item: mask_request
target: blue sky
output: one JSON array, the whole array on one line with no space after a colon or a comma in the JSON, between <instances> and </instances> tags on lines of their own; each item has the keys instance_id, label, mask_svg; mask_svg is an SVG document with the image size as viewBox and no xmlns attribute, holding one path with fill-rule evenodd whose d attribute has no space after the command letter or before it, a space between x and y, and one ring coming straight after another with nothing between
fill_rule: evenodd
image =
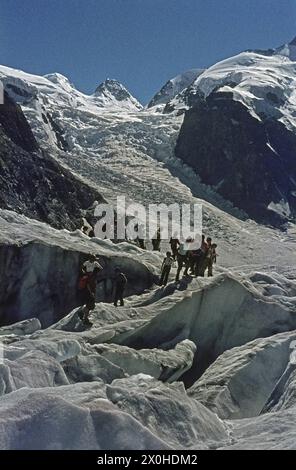
<instances>
[{"instance_id":1,"label":"blue sky","mask_svg":"<svg viewBox=\"0 0 296 470\"><path fill-rule=\"evenodd\" d=\"M264 48L275 47L292 39L296 34L296 0L0 0L0 63L38 74L57 72L63 73L82 91L90 93L107 77L119 79L141 102L147 102L158 89L170 78L190 68L206 67L224 58L249 48Z\"/></svg>"}]
</instances>

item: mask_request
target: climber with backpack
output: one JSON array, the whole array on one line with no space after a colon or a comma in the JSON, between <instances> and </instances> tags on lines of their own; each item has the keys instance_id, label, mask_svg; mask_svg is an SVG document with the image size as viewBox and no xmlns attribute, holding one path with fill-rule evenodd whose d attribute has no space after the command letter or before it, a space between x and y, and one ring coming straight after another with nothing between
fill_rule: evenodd
<instances>
[{"instance_id":1,"label":"climber with backpack","mask_svg":"<svg viewBox=\"0 0 296 470\"><path fill-rule=\"evenodd\" d=\"M87 260L83 263L81 271L81 275L79 279L78 286L79 301L81 306L78 312L78 315L81 321L87 326L93 326L89 319L90 311L95 308L95 300L96 290L97 276L99 272L103 269L96 256L92 254L90 254Z\"/></svg>"},{"instance_id":2,"label":"climber with backpack","mask_svg":"<svg viewBox=\"0 0 296 470\"><path fill-rule=\"evenodd\" d=\"M185 267L184 273L183 274L184 276L188 276L189 262L189 248L193 240L191 237L188 237L185 242L181 243L178 249L177 260L177 271L175 280L178 282L182 268Z\"/></svg>"},{"instance_id":3,"label":"climber with backpack","mask_svg":"<svg viewBox=\"0 0 296 470\"><path fill-rule=\"evenodd\" d=\"M84 273L89 275L93 273L96 267L98 270L102 270L103 269L98 259L94 254L90 254L87 260L83 263L82 268L82 270Z\"/></svg>"}]
</instances>

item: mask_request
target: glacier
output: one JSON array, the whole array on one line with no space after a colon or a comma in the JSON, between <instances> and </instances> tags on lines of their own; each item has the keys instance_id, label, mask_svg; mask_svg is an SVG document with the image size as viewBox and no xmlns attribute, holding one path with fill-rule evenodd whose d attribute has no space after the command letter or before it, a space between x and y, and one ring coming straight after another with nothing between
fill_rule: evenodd
<instances>
[{"instance_id":1,"label":"glacier","mask_svg":"<svg viewBox=\"0 0 296 470\"><path fill-rule=\"evenodd\" d=\"M175 148L187 111L217 90L223 94L232 93L232 101L240 103L258 124L271 118L295 133L295 46L293 42L270 52L248 51L220 62L205 70L193 69L168 81L145 107L118 81L108 78L90 95L83 94L63 75L55 73L41 77L0 65L0 77L10 98L19 104L38 144L63 169L115 206L117 195L127 195L128 202L151 203L201 203L203 207L203 231L218 242L218 261L213 278L184 277L176 284L174 266L167 286L159 287L159 272L168 241L161 242L162 253L142 249L128 241L114 242L89 237L71 226L56 227L22 214L19 207L0 208L0 430L0 449L186 450L295 449L296 375L293 354L296 338L296 278L295 223L289 219L284 230L256 222L219 193L219 188L205 184L192 167L177 158ZM96 305L90 316L93 326L89 329L80 321L76 288L80 265L90 253L98 255L103 267L96 294ZM128 283L124 307L116 308L112 303L112 283L110 279L116 265L127 275ZM280 208L290 211L283 198ZM272 201L272 208L280 211L277 202ZM276 150L269 143L269 150L276 156ZM233 119L229 125L238 126Z\"/></svg>"}]
</instances>

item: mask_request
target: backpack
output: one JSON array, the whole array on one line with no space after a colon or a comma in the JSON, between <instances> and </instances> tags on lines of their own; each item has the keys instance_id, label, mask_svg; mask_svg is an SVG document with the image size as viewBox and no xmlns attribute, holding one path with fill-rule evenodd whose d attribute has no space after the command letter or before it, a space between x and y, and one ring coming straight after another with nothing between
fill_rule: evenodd
<instances>
[{"instance_id":1,"label":"backpack","mask_svg":"<svg viewBox=\"0 0 296 470\"><path fill-rule=\"evenodd\" d=\"M127 283L127 279L125 275L123 273L119 273L121 274L117 277L116 282L116 286L119 288L123 288L125 287Z\"/></svg>"},{"instance_id":2,"label":"backpack","mask_svg":"<svg viewBox=\"0 0 296 470\"><path fill-rule=\"evenodd\" d=\"M78 286L78 290L84 290L86 288L89 281L90 276L85 274L86 275L81 276L79 279Z\"/></svg>"},{"instance_id":3,"label":"backpack","mask_svg":"<svg viewBox=\"0 0 296 470\"><path fill-rule=\"evenodd\" d=\"M171 258L168 258L166 257L163 262L163 267L169 267L173 266L174 262L173 258L169 257Z\"/></svg>"}]
</instances>

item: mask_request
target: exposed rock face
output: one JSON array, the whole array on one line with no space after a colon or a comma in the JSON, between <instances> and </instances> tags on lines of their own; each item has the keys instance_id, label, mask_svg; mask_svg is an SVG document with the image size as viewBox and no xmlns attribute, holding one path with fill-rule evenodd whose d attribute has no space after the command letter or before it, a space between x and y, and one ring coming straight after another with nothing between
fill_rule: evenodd
<instances>
[{"instance_id":1,"label":"exposed rock face","mask_svg":"<svg viewBox=\"0 0 296 470\"><path fill-rule=\"evenodd\" d=\"M234 100L231 92L214 92L191 109L186 112L183 125L176 146L176 156L194 169L204 183L211 185L225 198L248 213L250 217L260 222L276 224L280 224L289 218L295 219L296 213L296 195L295 191L296 169L295 151L296 145L296 136L284 126L281 122L270 119L261 121L248 110L242 103Z\"/></svg>"},{"instance_id":2,"label":"exposed rock face","mask_svg":"<svg viewBox=\"0 0 296 470\"><path fill-rule=\"evenodd\" d=\"M0 105L0 123L3 131L16 145L20 147L24 150L29 152L33 152L38 150L38 146L30 127L22 111L20 106L13 102L6 92L4 92L4 103Z\"/></svg>"},{"instance_id":3,"label":"exposed rock face","mask_svg":"<svg viewBox=\"0 0 296 470\"><path fill-rule=\"evenodd\" d=\"M46 153L40 150L20 107L16 104L5 94L4 104L0 106L0 207L17 211L30 217L44 221L58 228L67 228L71 229L79 227L82 210L90 207L94 201L103 201L102 197L97 191L74 176Z\"/></svg>"}]
</instances>

